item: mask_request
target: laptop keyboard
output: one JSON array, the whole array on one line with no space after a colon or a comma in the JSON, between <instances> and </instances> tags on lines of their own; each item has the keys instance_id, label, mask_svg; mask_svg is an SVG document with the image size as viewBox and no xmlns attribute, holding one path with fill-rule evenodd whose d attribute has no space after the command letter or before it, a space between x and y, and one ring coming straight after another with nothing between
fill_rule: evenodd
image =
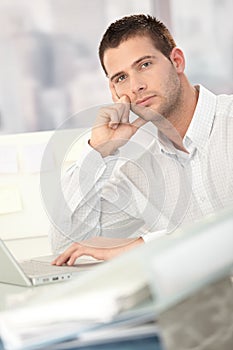
<instances>
[{"instance_id":1,"label":"laptop keyboard","mask_svg":"<svg viewBox=\"0 0 233 350\"><path fill-rule=\"evenodd\" d=\"M71 266L64 266L66 265L60 266L52 265L49 263L30 260L28 261L24 261L20 263L20 265L25 273L26 275L33 276L37 276L46 275L44 276L60 273L58 274L64 273L68 273L80 271L84 270L83 268Z\"/></svg>"}]
</instances>

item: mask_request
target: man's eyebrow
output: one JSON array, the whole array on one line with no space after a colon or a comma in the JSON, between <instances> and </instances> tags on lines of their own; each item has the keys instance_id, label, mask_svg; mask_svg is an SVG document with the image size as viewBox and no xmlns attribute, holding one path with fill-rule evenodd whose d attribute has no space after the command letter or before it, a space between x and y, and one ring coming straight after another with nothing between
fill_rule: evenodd
<instances>
[{"instance_id":1,"label":"man's eyebrow","mask_svg":"<svg viewBox=\"0 0 233 350\"><path fill-rule=\"evenodd\" d=\"M153 59L151 58L155 59L157 57L153 55L146 55L140 58L134 62L133 61L132 67L133 67L142 61L146 59Z\"/></svg>"},{"instance_id":2,"label":"man's eyebrow","mask_svg":"<svg viewBox=\"0 0 233 350\"><path fill-rule=\"evenodd\" d=\"M134 67L135 66L142 61L146 59L153 59L151 58L155 59L156 57L153 55L146 55L144 56L143 56L138 59L134 62L132 63L131 67ZM111 82L112 81L118 76L125 74L124 71L121 71L114 74L114 75L110 77Z\"/></svg>"}]
</instances>

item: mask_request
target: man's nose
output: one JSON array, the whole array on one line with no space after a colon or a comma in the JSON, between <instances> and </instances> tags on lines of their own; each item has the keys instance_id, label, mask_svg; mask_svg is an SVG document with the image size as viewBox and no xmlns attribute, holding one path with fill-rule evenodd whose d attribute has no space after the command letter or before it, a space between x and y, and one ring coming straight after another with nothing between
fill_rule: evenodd
<instances>
[{"instance_id":1,"label":"man's nose","mask_svg":"<svg viewBox=\"0 0 233 350\"><path fill-rule=\"evenodd\" d=\"M143 92L146 88L146 83L141 79L139 77L133 76L133 78L132 76L130 80L131 90L132 92L137 94L138 93Z\"/></svg>"}]
</instances>

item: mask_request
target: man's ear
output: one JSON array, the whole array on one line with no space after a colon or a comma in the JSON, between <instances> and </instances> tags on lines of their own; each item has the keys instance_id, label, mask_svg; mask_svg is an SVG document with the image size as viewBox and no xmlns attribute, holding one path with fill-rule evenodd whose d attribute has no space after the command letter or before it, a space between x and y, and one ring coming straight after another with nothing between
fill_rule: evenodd
<instances>
[{"instance_id":1,"label":"man's ear","mask_svg":"<svg viewBox=\"0 0 233 350\"><path fill-rule=\"evenodd\" d=\"M170 58L178 74L179 73L183 73L185 68L185 59L184 54L182 50L176 47L174 47L170 55Z\"/></svg>"}]
</instances>

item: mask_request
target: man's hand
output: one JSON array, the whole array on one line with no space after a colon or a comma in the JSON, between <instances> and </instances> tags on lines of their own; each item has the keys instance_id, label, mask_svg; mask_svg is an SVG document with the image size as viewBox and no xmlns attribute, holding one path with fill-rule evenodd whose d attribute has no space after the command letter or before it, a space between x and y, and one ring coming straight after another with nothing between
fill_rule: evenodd
<instances>
[{"instance_id":1,"label":"man's hand","mask_svg":"<svg viewBox=\"0 0 233 350\"><path fill-rule=\"evenodd\" d=\"M141 118L138 118L131 123L129 123L130 105L131 107L129 98L125 95L120 98L119 99L115 93L113 99L115 103L112 105L107 107L101 108L98 114L95 124L92 129L91 138L89 142L91 146L99 152L100 152L103 157L113 154L116 150L122 146L135 134L138 129L147 122Z\"/></svg>"},{"instance_id":2,"label":"man's hand","mask_svg":"<svg viewBox=\"0 0 233 350\"><path fill-rule=\"evenodd\" d=\"M75 242L52 262L53 265L61 265L66 263L68 265L72 265L75 263L76 259L84 255L92 257L99 260L108 260L129 250L144 242L142 238L124 239L114 239L101 237L97 237L92 239L81 242L82 243Z\"/></svg>"}]
</instances>

